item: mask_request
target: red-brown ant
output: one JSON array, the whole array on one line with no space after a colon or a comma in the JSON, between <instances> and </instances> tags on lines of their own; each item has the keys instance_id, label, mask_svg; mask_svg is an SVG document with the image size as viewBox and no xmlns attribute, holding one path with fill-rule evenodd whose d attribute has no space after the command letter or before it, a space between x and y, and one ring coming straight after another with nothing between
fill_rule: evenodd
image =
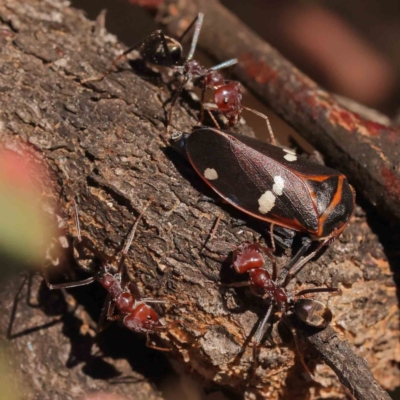
<instances>
[{"instance_id":1,"label":"red-brown ant","mask_svg":"<svg viewBox=\"0 0 400 400\"><path fill-rule=\"evenodd\" d=\"M315 329L323 329L327 327L332 319L332 313L329 308L322 303L312 299L298 298L301 296L312 293L331 292L337 292L338 288L312 288L303 290L293 294L286 290L288 282L282 277L277 278L277 269L275 259L270 248L265 247L258 243L252 244L249 242L244 242L237 247L233 254L233 260L232 265L235 271L239 274L248 273L250 280L245 282L232 283L227 286L240 287L248 286L254 294L263 298L270 299L271 303L264 318L258 327L253 339L253 351L254 363L257 359L257 349L264 335L265 328L272 315L273 310L277 307L283 310L284 318L290 312L294 314L299 321L306 325ZM265 269L266 261L265 256L267 256L272 265L272 275ZM304 362L300 355L301 361L307 371L310 372ZM295 264L292 259L291 266Z\"/></svg>"},{"instance_id":2,"label":"red-brown ant","mask_svg":"<svg viewBox=\"0 0 400 400\"><path fill-rule=\"evenodd\" d=\"M265 115L253 109L243 106L242 99L241 84L236 81L228 81L224 80L223 76L216 71L211 71L204 80L203 84L201 100L201 110L200 119L202 122L204 115L204 108L208 111L215 125L220 128L217 122L210 112L215 111L219 112L227 118L229 127L233 127L239 123L243 110L246 110L264 119L267 125L270 137L270 143L276 145L276 141L268 117ZM213 103L205 103L205 93L208 88L214 90L213 99Z\"/></svg>"},{"instance_id":3,"label":"red-brown ant","mask_svg":"<svg viewBox=\"0 0 400 400\"><path fill-rule=\"evenodd\" d=\"M173 72L181 77L181 83L172 99L168 114L167 129L168 131L172 118L172 112L177 100L185 86L190 81L194 81L194 84L203 88L203 96L206 89L218 89L221 85L225 85L223 76L215 71L235 65L239 61L235 58L224 62L210 68L206 68L197 61L193 59L204 18L204 13L199 13L178 40L165 35L161 30L156 30L147 37L125 51L112 62L110 66L104 74L97 77L87 79L82 81L82 83L101 80L110 74L119 61L135 50L138 50L141 57L144 61L157 66L167 67L172 68ZM183 56L183 48L181 42L194 25L194 32L189 52L187 56Z\"/></svg>"},{"instance_id":4,"label":"red-brown ant","mask_svg":"<svg viewBox=\"0 0 400 400\"><path fill-rule=\"evenodd\" d=\"M106 319L110 321L122 319L123 324L129 329L134 332L146 334L147 339L146 346L159 350L168 351L169 349L160 348L152 345L151 344L149 335L166 329L167 325L162 323L161 319L155 310L146 303L164 303L164 301L150 298L142 298L137 285L133 282L124 284L122 278L122 272L126 256L134 238L137 227L146 210L150 205L153 200L152 197L145 206L143 210L138 217L130 232L125 245L120 254L121 254L117 269L104 254L97 250L89 238L81 235L77 203L73 201L74 207L75 223L77 232L77 236L73 243L74 249L80 247L89 250L100 263L100 270L93 276L81 281L56 284L51 284L48 280L46 273L44 274L46 283L49 289L56 289L78 287L97 281L107 290L108 294L103 313L100 321ZM119 313L113 316L114 307ZM100 330L103 329L100 322Z\"/></svg>"}]
</instances>

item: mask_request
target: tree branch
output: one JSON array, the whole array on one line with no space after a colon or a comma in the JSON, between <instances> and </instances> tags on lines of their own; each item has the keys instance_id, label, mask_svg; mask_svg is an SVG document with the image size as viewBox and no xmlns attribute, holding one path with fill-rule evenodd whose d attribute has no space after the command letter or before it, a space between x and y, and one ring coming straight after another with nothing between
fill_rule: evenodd
<instances>
[{"instance_id":1,"label":"tree branch","mask_svg":"<svg viewBox=\"0 0 400 400\"><path fill-rule=\"evenodd\" d=\"M135 218L152 195L155 199L138 228L137 237L126 260L144 295L166 299L170 302L164 311L167 322L184 321L183 325L172 328L160 337L171 350L171 354L204 382L241 394L245 392L263 396L299 399L312 392L311 399L328 394L343 397L345 391L329 368L320 365L318 356L307 357L307 362L318 367L315 372L320 385L306 379L291 344L283 341L276 324L261 349L259 369L249 385L246 380L252 365L252 352L248 340L258 319L266 311L266 304L240 290L222 288L219 282L235 280L228 263L220 264L234 244L257 237L260 230L237 224L237 219L246 217L229 207L202 201L204 195L213 196L188 163L166 146L161 138L165 133L165 115L163 104L172 95L164 83L170 78L142 67L141 74L135 74L127 63L103 81L82 85L81 79L101 74L121 50L109 34L84 18L80 12L67 7L65 2L32 0L10 0L0 4L0 20L9 31L1 35L0 72L1 146L18 153L18 142L28 143L47 161L57 191L46 195L55 197L59 207L45 207L54 221L60 221L60 235L74 234L74 223L68 216L71 196L78 198L82 233L90 238L100 250L112 254L114 249L120 248ZM157 398L158 394L145 383L141 386L139 370L149 376L162 363L159 359L146 369L141 362L150 358L142 342L136 346L138 336L114 326L96 337L93 326L101 311L104 292L95 284L81 290L71 290L65 299L61 292L51 292L58 299L50 301L43 286L32 290L42 308L32 308L20 303L15 322L17 332L32 329L9 343L17 365L21 365L22 387L28 398L68 398L68 388L74 387L79 395L97 388L117 390L133 398ZM387 388L393 388L398 380L399 372L396 366L399 333L397 299L389 264L376 236L367 225L367 216L359 207L346 232L325 254L305 268L290 288L295 289L318 285L341 285L344 294L338 297L321 297L335 314L334 327L352 344L352 348L373 366L375 377ZM5 336L14 294L19 282L16 276L13 282L3 282L0 321L1 336ZM179 129L189 131L196 122L196 103L184 97L174 113ZM111 375L126 374L132 367L136 386L108 386ZM214 240L201 251L217 216L223 218ZM50 328L31 330L52 321L55 315L58 320ZM283 254L278 261L280 268L289 260ZM150 76L158 78L156 85L150 80Z\"/></svg>"}]
</instances>

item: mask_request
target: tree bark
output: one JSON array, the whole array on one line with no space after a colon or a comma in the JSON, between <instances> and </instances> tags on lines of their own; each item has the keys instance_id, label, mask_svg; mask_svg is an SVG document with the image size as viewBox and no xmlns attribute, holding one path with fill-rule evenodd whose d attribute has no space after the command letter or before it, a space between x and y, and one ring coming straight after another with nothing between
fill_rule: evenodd
<instances>
[{"instance_id":1,"label":"tree bark","mask_svg":"<svg viewBox=\"0 0 400 400\"><path fill-rule=\"evenodd\" d=\"M148 70L136 75L128 64L102 81L82 84L80 80L103 73L121 49L104 29L61 1L0 1L1 40L0 67L1 146L16 152L21 141L31 145L46 161L53 179L58 207L48 210L53 219L66 222L68 236L75 233L73 221L68 216L71 198L77 197L82 230L100 250L110 254L122 245L135 218L152 195L155 199L145 215L126 261L145 296L162 298L169 302L164 309L166 322L182 321L159 337L188 371L202 379L206 386L224 388L230 392L268 398L294 399L330 397L347 398L349 393L337 380L335 373L321 362L321 349L299 329L300 346L306 362L314 371L317 383L308 379L290 340L285 340L275 323L260 350L260 364L253 379L247 380L253 361L248 339L267 306L243 290L229 289L220 285L235 279L228 262L222 262L234 245L246 240L252 241L264 230L231 207L201 200L214 196L185 160L165 145L165 112L162 104L171 96L164 73L155 83L149 80ZM19 303L14 323L14 338L7 343L16 365L20 366L21 388L29 399L70 399L97 389L115 391L131 398L159 398L160 394L141 378L144 374L153 383L162 374L163 356L149 363L147 358L156 356L144 350L144 341L116 325L96 337L93 326L99 315L104 294L98 286L50 293L36 281L31 296L37 298L41 307L35 308ZM383 247L367 222L374 217L374 209L357 207L356 213L344 234L316 261L311 262L290 285L291 290L323 285L342 287L342 296L317 296L331 308L335 317L332 326L341 340L347 340L353 352L366 359L376 378L386 389L394 388L400 376L396 363L400 361L398 303L391 269L393 249L387 242ZM188 132L196 122L198 104L184 96L174 113L174 126ZM4 338L12 307L12 301L20 282L19 276L3 283L0 329ZM204 246L217 216L222 218L214 240ZM281 253L277 262L281 268L289 258ZM382 227L384 241L392 234ZM247 225L238 224L237 219L246 219ZM331 342L326 340L324 349L331 349ZM119 381L119 385L109 385L110 381Z\"/></svg>"}]
</instances>

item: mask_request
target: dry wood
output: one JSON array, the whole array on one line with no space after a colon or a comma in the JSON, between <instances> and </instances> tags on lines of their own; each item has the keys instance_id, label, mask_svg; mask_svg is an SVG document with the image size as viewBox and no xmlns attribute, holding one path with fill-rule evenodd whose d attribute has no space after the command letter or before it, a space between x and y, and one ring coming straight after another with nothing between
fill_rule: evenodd
<instances>
[{"instance_id":1,"label":"dry wood","mask_svg":"<svg viewBox=\"0 0 400 400\"><path fill-rule=\"evenodd\" d=\"M332 397L345 398L349 395L331 369L323 364L316 351L321 349L310 339L300 341L306 361L315 372L317 384L308 379L290 341L284 341L276 325L261 348L260 365L251 383L246 381L252 363L251 348L246 340L265 310L265 305L245 292L221 287L219 281L232 279L229 263L221 263L230 248L219 243L224 241L234 244L259 236L254 230L237 222L243 215L227 206L203 201L203 196L213 196L187 163L164 144L165 116L163 104L171 95L166 85L153 82L134 73L128 65L101 82L82 85L81 80L104 71L121 49L109 34L61 1L3 0L0 4L0 19L4 29L0 30L1 146L17 152L22 141L31 145L48 164L54 181L58 208L49 210L54 220L64 221L70 233L74 233L73 220L68 217L71 195L78 197L82 230L101 250L110 252L121 246L134 219L151 196L156 198L144 217L127 261L146 296L156 296L170 300L170 306L165 309L166 321L180 320L186 323L163 335L164 345L171 347L171 354L208 386L217 384L235 393L286 399L319 398L328 394ZM20 303L14 326L16 332L37 327L56 318L54 325L15 337L8 344L22 379L20 386L30 399L71 399L95 389L107 389L126 394L130 398L156 398L160 395L140 378L140 372L148 375L161 364L163 357L148 365L149 355L133 334L114 326L95 338L93 326L99 315L104 293L94 286L83 290L73 290L64 298L61 292L48 293L44 288L33 287L32 297L41 300L42 308L32 308ZM317 260L304 269L292 287L340 284L342 296L321 296L336 316L332 325L341 340L348 340L352 350L367 360L377 380L387 389L393 388L399 380L399 318L396 291L388 258L394 248L385 242L385 251L366 221L375 215L373 210L359 208L344 235ZM2 283L0 329L4 338L19 278ZM177 126L187 130L196 123L194 103L183 102L176 111ZM131 369L132 380L112 386L104 379L128 373ZM213 240L201 251L217 216L221 216L221 223ZM288 259L282 255L278 260L281 267Z\"/></svg>"}]
</instances>

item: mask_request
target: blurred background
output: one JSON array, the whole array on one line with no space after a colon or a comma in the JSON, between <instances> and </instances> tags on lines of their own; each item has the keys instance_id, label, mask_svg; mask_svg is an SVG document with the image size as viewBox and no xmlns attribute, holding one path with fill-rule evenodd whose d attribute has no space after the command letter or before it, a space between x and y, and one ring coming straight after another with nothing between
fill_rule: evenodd
<instances>
[{"instance_id":1,"label":"blurred background","mask_svg":"<svg viewBox=\"0 0 400 400\"><path fill-rule=\"evenodd\" d=\"M337 0L280 1L276 0L223 0L222 3L232 11L249 26L303 71L328 90L355 100L392 116L397 112L398 106L400 58L400 47L398 43L400 35L400 3L395 0L355 0L351 1ZM86 11L88 16L94 19L102 9L107 9L106 25L108 30L116 35L123 43L132 44L152 31L155 27L152 16L134 3L157 3L157 1L129 0L72 0L73 5Z\"/></svg>"},{"instance_id":2,"label":"blurred background","mask_svg":"<svg viewBox=\"0 0 400 400\"><path fill-rule=\"evenodd\" d=\"M400 72L400 2L396 0L300 0L296 1L260 0L223 0L222 3L305 73L329 91L354 100L388 115L392 120L396 119L399 110ZM128 46L149 35L156 27L153 15L136 4L141 2L149 4L149 0L71 0L72 6L84 10L90 19L95 19L102 10L107 9L106 28ZM199 399L215 400L224 398L220 393L204 394L200 386L177 372L171 367L169 375L157 385L167 399ZM4 206L0 212L0 221L10 221L10 226L0 230L0 253L9 260L28 262L20 246L14 249L9 243L15 242L15 232L24 232L15 223L15 216L21 214ZM270 115L275 129L291 133L291 129L275 116L270 114L265 106L258 103L256 99L250 97L244 100L248 106ZM15 196L14 202L0 196L0 203L16 206L20 195L26 199L26 193L11 192L8 185L12 185L5 174L0 175L0 192ZM0 157L0 166L11 165L13 171L26 171L25 163L18 159L11 159L5 152ZM27 250L37 247L36 238L28 229L23 248L27 249L26 254L36 254ZM27 226L41 225L41 219L30 209L25 209L26 217L32 222ZM400 399L400 393L392 393L393 399ZM34 190L26 183L27 190ZM24 179L23 174L18 177Z\"/></svg>"}]
</instances>

